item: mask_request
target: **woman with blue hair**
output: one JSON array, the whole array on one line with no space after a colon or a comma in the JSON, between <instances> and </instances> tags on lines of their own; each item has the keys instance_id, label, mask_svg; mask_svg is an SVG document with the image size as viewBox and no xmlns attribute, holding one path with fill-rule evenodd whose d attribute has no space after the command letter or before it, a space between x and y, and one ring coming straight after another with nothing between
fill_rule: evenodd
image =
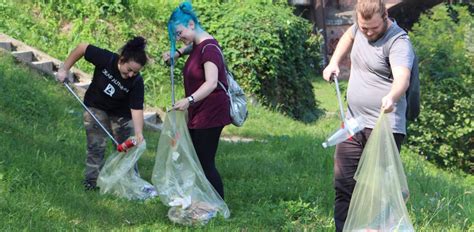
<instances>
[{"instance_id":1,"label":"woman with blue hair","mask_svg":"<svg viewBox=\"0 0 474 232\"><path fill-rule=\"evenodd\" d=\"M227 89L227 84L225 66L218 42L208 33L203 30L195 13L189 2L184 2L177 7L172 13L168 22L168 31L171 44L171 51L163 54L163 58L172 63L184 53L189 53L189 57L186 61L183 71L184 80L185 98L177 101L173 107L177 110L188 110L188 127L193 144L202 167L207 178L222 198L224 198L224 191L222 181L219 173L215 165L215 158L220 136L222 131L225 126L231 123L230 111L230 101L224 89L217 86L220 81ZM176 50L176 41L181 41L186 45L186 49L182 50ZM171 59L170 54L175 54Z\"/></svg>"}]
</instances>

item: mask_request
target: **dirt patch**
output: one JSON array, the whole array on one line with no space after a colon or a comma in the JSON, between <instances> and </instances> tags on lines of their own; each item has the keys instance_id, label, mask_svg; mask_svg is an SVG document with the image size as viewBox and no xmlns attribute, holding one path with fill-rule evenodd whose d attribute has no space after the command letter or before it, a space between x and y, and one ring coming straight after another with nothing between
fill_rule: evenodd
<instances>
[{"instance_id":1,"label":"dirt patch","mask_svg":"<svg viewBox=\"0 0 474 232\"><path fill-rule=\"evenodd\" d=\"M60 32L66 34L70 34L68 33L72 30L73 26L73 23L68 21L64 21L62 22L61 23L60 28Z\"/></svg>"},{"instance_id":2,"label":"dirt patch","mask_svg":"<svg viewBox=\"0 0 474 232\"><path fill-rule=\"evenodd\" d=\"M220 140L221 140L228 142L239 143L244 143L255 142L255 141L259 142L263 142L265 141L254 139L255 138L244 137L233 135L221 135Z\"/></svg>"}]
</instances>

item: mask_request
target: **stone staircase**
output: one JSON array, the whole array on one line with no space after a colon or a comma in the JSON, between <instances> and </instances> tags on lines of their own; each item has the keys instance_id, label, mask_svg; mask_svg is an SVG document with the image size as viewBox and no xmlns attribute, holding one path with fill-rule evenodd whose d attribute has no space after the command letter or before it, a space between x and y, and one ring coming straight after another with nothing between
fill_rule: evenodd
<instances>
[{"instance_id":1,"label":"stone staircase","mask_svg":"<svg viewBox=\"0 0 474 232\"><path fill-rule=\"evenodd\" d=\"M22 42L10 37L10 36L0 33L0 50L6 51L15 57L19 61L34 69L51 77L51 78L55 78L55 73L57 72L62 61L52 57L41 51L27 45ZM73 67L71 70L71 74L68 78L74 89L79 96L83 97L91 81L91 75ZM145 123L145 128L156 130L161 130L162 126L162 121L160 116L164 113L158 110L155 110L149 107L145 107L144 113Z\"/></svg>"}]
</instances>

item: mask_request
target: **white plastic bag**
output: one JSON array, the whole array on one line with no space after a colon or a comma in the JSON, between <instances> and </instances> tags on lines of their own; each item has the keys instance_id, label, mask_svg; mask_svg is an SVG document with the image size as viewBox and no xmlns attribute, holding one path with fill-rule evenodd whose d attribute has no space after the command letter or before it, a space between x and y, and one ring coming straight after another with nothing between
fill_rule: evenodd
<instances>
[{"instance_id":1,"label":"white plastic bag","mask_svg":"<svg viewBox=\"0 0 474 232\"><path fill-rule=\"evenodd\" d=\"M159 141L157 154L152 176L152 182L158 191L160 199L164 204L171 207L168 213L170 220L176 223L187 225L203 225L219 213L225 218L229 217L230 213L226 204L206 178L195 151L190 137L185 118L187 112L179 111L170 111L166 116Z\"/></svg>"},{"instance_id":2,"label":"white plastic bag","mask_svg":"<svg viewBox=\"0 0 474 232\"><path fill-rule=\"evenodd\" d=\"M127 152L114 152L106 161L103 168L101 170L97 181L97 185L100 189L100 194L112 194L132 200L142 200L155 197L157 193L153 185L142 179L134 169L135 164L146 149L146 142L144 141L140 144L132 148Z\"/></svg>"}]
</instances>

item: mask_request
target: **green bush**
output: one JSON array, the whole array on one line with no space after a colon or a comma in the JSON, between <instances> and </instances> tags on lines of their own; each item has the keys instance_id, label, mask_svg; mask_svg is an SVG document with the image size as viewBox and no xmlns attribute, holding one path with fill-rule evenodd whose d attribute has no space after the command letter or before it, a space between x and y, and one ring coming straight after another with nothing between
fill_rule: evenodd
<instances>
[{"instance_id":1,"label":"green bush","mask_svg":"<svg viewBox=\"0 0 474 232\"><path fill-rule=\"evenodd\" d=\"M230 61L230 68L243 86L251 95L258 98L264 105L276 108L296 119L308 122L314 120L318 115L314 95L312 91L311 79L316 75L315 71L321 59L319 52L322 40L320 36L312 35L312 25L303 19L293 15L292 8L279 4L272 5L257 3L228 3L220 7L202 14L201 19L204 25L220 42L224 49L224 53ZM212 4L199 5L199 10L203 12L207 9L213 9Z\"/></svg>"},{"instance_id":2,"label":"green bush","mask_svg":"<svg viewBox=\"0 0 474 232\"><path fill-rule=\"evenodd\" d=\"M474 58L472 46L473 33L473 18L465 7L441 5L435 8L428 14L422 16L410 35L420 60L421 96L421 114L417 121L409 126L409 144L420 154L444 167L453 168L458 168L473 174L474 140L474 127L473 123L474 113L473 98L474 100L473 70Z\"/></svg>"},{"instance_id":3,"label":"green bush","mask_svg":"<svg viewBox=\"0 0 474 232\"><path fill-rule=\"evenodd\" d=\"M251 1L237 3L230 1L224 3L195 3L194 5L204 28L217 38L222 45L231 70L250 97L255 98L264 105L277 109L294 118L304 121L313 121L318 115L310 78L315 75L315 71L321 58L319 53L321 42L320 36L311 35L312 27L310 23L292 14L292 8L285 4L258 3ZM0 32L4 32L61 59L65 59L68 53L80 42L86 42L116 50L133 35L141 35L147 38L149 42L148 49L156 64L148 66L144 72L146 88L146 103L162 107L169 105L170 86L169 75L170 70L161 60L161 53L170 49L165 25L171 12L179 3L159 3L152 1L134 0L91 0L77 1L43 0L32 3L0 3L0 8L5 16L0 18ZM181 70L185 59L180 59L175 70L177 97L183 96ZM82 60L77 67L91 73L91 66ZM24 4L21 8L17 4Z\"/></svg>"}]
</instances>

